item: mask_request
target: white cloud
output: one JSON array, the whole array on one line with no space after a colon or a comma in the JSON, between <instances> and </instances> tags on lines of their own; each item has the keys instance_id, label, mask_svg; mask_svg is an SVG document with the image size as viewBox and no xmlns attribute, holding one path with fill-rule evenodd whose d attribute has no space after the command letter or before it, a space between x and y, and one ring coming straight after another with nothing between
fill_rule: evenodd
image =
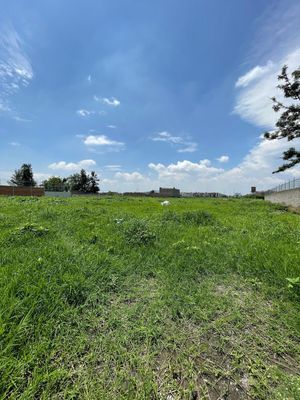
<instances>
[{"instance_id":1,"label":"white cloud","mask_svg":"<svg viewBox=\"0 0 300 400\"><path fill-rule=\"evenodd\" d=\"M34 172L34 178L38 183L42 183L45 180L50 178L51 176L51 174L46 173Z\"/></svg>"},{"instance_id":2,"label":"white cloud","mask_svg":"<svg viewBox=\"0 0 300 400\"><path fill-rule=\"evenodd\" d=\"M17 115L12 117L14 118L13 119L19 122L31 122L31 120L29 119L23 118Z\"/></svg>"},{"instance_id":3,"label":"white cloud","mask_svg":"<svg viewBox=\"0 0 300 400\"><path fill-rule=\"evenodd\" d=\"M96 163L95 161L91 159L86 159L88 160L82 160L76 163L72 162L66 163L68 162L62 161L58 161L60 162L53 163L48 166L49 169L65 171L74 171L79 170L83 168L84 169L93 167L97 164Z\"/></svg>"},{"instance_id":4,"label":"white cloud","mask_svg":"<svg viewBox=\"0 0 300 400\"><path fill-rule=\"evenodd\" d=\"M85 136L84 143L85 145L90 146L110 146L123 147L125 143L109 139L106 135L90 135L86 137Z\"/></svg>"},{"instance_id":5,"label":"white cloud","mask_svg":"<svg viewBox=\"0 0 300 400\"><path fill-rule=\"evenodd\" d=\"M233 194L236 192L249 193L251 186L256 186L258 190L266 190L295 177L300 177L300 165L281 174L271 174L282 163L281 156L282 152L290 146L290 143L282 141L268 141L260 137L258 142L234 168L226 169L213 166L210 160L206 159L195 162L188 160L183 160L168 164L158 163L149 163L148 168L145 172L122 172L116 173L112 179L107 179L104 183L104 190L123 191L136 191L134 190L146 191L159 188L160 186L179 187L182 191L203 192L219 192L227 194ZM295 141L295 147L299 146L300 139Z\"/></svg>"},{"instance_id":6,"label":"white cloud","mask_svg":"<svg viewBox=\"0 0 300 400\"><path fill-rule=\"evenodd\" d=\"M197 151L197 143L185 143L186 145L187 146L177 150L178 153L191 153Z\"/></svg>"},{"instance_id":7,"label":"white cloud","mask_svg":"<svg viewBox=\"0 0 300 400\"><path fill-rule=\"evenodd\" d=\"M217 158L217 160L221 163L227 163L229 160L229 156L225 155L223 155Z\"/></svg>"},{"instance_id":8,"label":"white cloud","mask_svg":"<svg viewBox=\"0 0 300 400\"><path fill-rule=\"evenodd\" d=\"M77 115L79 115L79 116L84 118L89 117L89 116L98 114L99 115L104 115L107 113L104 111L99 111L83 109L80 109L76 111Z\"/></svg>"},{"instance_id":9,"label":"white cloud","mask_svg":"<svg viewBox=\"0 0 300 400\"><path fill-rule=\"evenodd\" d=\"M95 111L88 110L84 109L80 109L76 111L77 114L82 117L88 117L93 114L95 114Z\"/></svg>"},{"instance_id":10,"label":"white cloud","mask_svg":"<svg viewBox=\"0 0 300 400\"><path fill-rule=\"evenodd\" d=\"M92 81L92 76L90 75L88 75L87 80L90 84Z\"/></svg>"},{"instance_id":11,"label":"white cloud","mask_svg":"<svg viewBox=\"0 0 300 400\"><path fill-rule=\"evenodd\" d=\"M23 41L12 25L4 25L0 30L0 111L8 112L12 111L11 107L9 103L10 97L23 87L28 86L34 75L30 60L24 49L25 46Z\"/></svg>"},{"instance_id":12,"label":"white cloud","mask_svg":"<svg viewBox=\"0 0 300 400\"><path fill-rule=\"evenodd\" d=\"M116 129L116 125L107 125L107 128L114 129Z\"/></svg>"},{"instance_id":13,"label":"white cloud","mask_svg":"<svg viewBox=\"0 0 300 400\"><path fill-rule=\"evenodd\" d=\"M225 170L218 168L212 167L210 160L205 159L198 162L199 163L192 162L188 160L179 161L175 164L173 163L169 165L165 165L161 163L155 164L151 162L148 166L149 168L157 172L160 178L168 177L172 177L177 180L181 180L188 175L196 175L202 177L214 176L223 172Z\"/></svg>"},{"instance_id":14,"label":"white cloud","mask_svg":"<svg viewBox=\"0 0 300 400\"><path fill-rule=\"evenodd\" d=\"M234 112L244 119L255 125L266 128L273 128L278 118L278 114L272 109L272 104L271 97L275 96L280 101L287 103L281 92L277 87L278 83L277 77L280 72L283 65L288 65L288 72L291 72L300 66L300 46L275 62L270 62L265 66L257 66L238 79L236 85L240 90L237 96ZM256 75L255 79L252 77Z\"/></svg>"},{"instance_id":15,"label":"white cloud","mask_svg":"<svg viewBox=\"0 0 300 400\"><path fill-rule=\"evenodd\" d=\"M138 172L126 173L128 172L118 172L115 174L115 178L117 179L124 180L128 182L134 182L143 180L144 178L142 174Z\"/></svg>"},{"instance_id":16,"label":"white cloud","mask_svg":"<svg viewBox=\"0 0 300 400\"><path fill-rule=\"evenodd\" d=\"M272 70L273 66L274 66L272 61L268 61L268 63L264 66L257 66L253 68L244 75L240 77L237 81L235 85L237 87L246 87L251 83L266 74Z\"/></svg>"},{"instance_id":17,"label":"white cloud","mask_svg":"<svg viewBox=\"0 0 300 400\"><path fill-rule=\"evenodd\" d=\"M20 143L19 142L15 142L13 141L9 143L11 146L20 146Z\"/></svg>"},{"instance_id":18,"label":"white cloud","mask_svg":"<svg viewBox=\"0 0 300 400\"><path fill-rule=\"evenodd\" d=\"M175 136L166 131L162 131L157 133L156 136L152 137L151 140L155 142L164 142L176 147L176 151L179 153L189 152L189 153L197 151L197 143L189 141L189 140L183 137L179 136Z\"/></svg>"},{"instance_id":19,"label":"white cloud","mask_svg":"<svg viewBox=\"0 0 300 400\"><path fill-rule=\"evenodd\" d=\"M249 50L246 65L253 65L241 77L237 79L236 86L238 90L234 112L242 118L255 125L269 129L273 128L278 118L278 114L272 109L272 103L271 98L275 96L280 100L286 101L281 94L281 90L277 88L278 83L277 76L281 71L282 65L288 65L288 70L290 73L300 66L300 31L299 27L300 15L300 1L274 2L271 7L267 7L263 14L257 20L252 45Z\"/></svg>"},{"instance_id":20,"label":"white cloud","mask_svg":"<svg viewBox=\"0 0 300 400\"><path fill-rule=\"evenodd\" d=\"M94 95L94 100L98 102L101 102L106 105L109 106L113 107L117 107L121 105L121 104L120 100L119 100L114 97L106 98L108 97L99 97L96 95Z\"/></svg>"},{"instance_id":21,"label":"white cloud","mask_svg":"<svg viewBox=\"0 0 300 400\"><path fill-rule=\"evenodd\" d=\"M152 141L158 141L165 142L169 143L176 144L182 143L182 138L178 136L173 136L169 133L165 131L157 133L157 136L153 137L152 136Z\"/></svg>"},{"instance_id":22,"label":"white cloud","mask_svg":"<svg viewBox=\"0 0 300 400\"><path fill-rule=\"evenodd\" d=\"M104 168L109 171L120 171L122 168L122 166L118 164L113 164L109 165L106 165Z\"/></svg>"}]
</instances>

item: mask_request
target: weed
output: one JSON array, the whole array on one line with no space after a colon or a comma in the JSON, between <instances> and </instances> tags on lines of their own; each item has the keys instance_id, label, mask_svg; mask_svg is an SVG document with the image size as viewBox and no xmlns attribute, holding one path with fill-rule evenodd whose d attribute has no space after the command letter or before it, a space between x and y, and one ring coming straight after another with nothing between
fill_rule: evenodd
<instances>
[{"instance_id":1,"label":"weed","mask_svg":"<svg viewBox=\"0 0 300 400\"><path fill-rule=\"evenodd\" d=\"M212 224L216 221L210 212L199 210L195 210L197 211L187 211L183 213L182 214L181 218L184 223L194 225L200 226L203 225L210 225Z\"/></svg>"},{"instance_id":2,"label":"weed","mask_svg":"<svg viewBox=\"0 0 300 400\"><path fill-rule=\"evenodd\" d=\"M85 400L136 399L297 399L300 393L299 298L300 254L298 247L300 236L298 215L276 210L270 203L251 199L172 199L171 210L165 210L157 199L114 196L60 199L42 198L38 200L0 197L0 399L80 399Z\"/></svg>"},{"instance_id":3,"label":"weed","mask_svg":"<svg viewBox=\"0 0 300 400\"><path fill-rule=\"evenodd\" d=\"M46 227L35 225L37 224L26 223L26 224L16 229L14 233L18 235L28 234L32 234L34 236L42 236L48 233L49 231L49 229L45 228Z\"/></svg>"},{"instance_id":4,"label":"weed","mask_svg":"<svg viewBox=\"0 0 300 400\"><path fill-rule=\"evenodd\" d=\"M153 243L156 239L156 234L150 229L148 221L136 219L131 219L125 226L124 233L126 241L130 244L133 245L148 245Z\"/></svg>"}]
</instances>

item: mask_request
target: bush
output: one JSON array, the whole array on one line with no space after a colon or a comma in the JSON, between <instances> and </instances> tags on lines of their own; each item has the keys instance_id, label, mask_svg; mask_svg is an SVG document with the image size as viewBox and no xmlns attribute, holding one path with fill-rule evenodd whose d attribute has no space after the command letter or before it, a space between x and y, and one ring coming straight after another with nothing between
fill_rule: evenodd
<instances>
[{"instance_id":1,"label":"bush","mask_svg":"<svg viewBox=\"0 0 300 400\"><path fill-rule=\"evenodd\" d=\"M127 242L128 243L132 245L146 245L150 244L154 242L156 238L156 234L150 229L148 223L144 220L133 219L125 225L124 232L125 238Z\"/></svg>"},{"instance_id":2,"label":"bush","mask_svg":"<svg viewBox=\"0 0 300 400\"><path fill-rule=\"evenodd\" d=\"M163 213L161 218L162 222L171 222L169 221L176 222L180 222L180 214L179 214L174 211L167 211Z\"/></svg>"},{"instance_id":3,"label":"bush","mask_svg":"<svg viewBox=\"0 0 300 400\"><path fill-rule=\"evenodd\" d=\"M195 211L188 211L183 213L182 216L182 222L189 224L196 225L210 225L215 221L213 216L208 212L199 210Z\"/></svg>"}]
</instances>

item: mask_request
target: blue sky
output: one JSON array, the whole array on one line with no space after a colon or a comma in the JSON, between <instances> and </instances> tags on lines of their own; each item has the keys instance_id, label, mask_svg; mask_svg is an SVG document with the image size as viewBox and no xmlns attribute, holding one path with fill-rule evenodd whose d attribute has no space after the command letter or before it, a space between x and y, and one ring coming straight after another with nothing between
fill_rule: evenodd
<instances>
[{"instance_id":1,"label":"blue sky","mask_svg":"<svg viewBox=\"0 0 300 400\"><path fill-rule=\"evenodd\" d=\"M289 178L300 175L298 168L283 174L272 175L272 171L280 164L280 155L287 144L282 142L266 142L259 137L267 129L272 128L276 117L271 107L270 97L277 93L276 76L284 62L294 69L300 65L300 1L198 0L181 1L177 0L104 0L73 1L69 0L17 1L0 1L0 183L5 183L14 169L24 162L32 163L36 178L40 181L52 175L66 176L83 168L97 171L101 179L101 190L154 190L161 186L175 186L187 191L247 192L253 184L263 190Z\"/></svg>"}]
</instances>

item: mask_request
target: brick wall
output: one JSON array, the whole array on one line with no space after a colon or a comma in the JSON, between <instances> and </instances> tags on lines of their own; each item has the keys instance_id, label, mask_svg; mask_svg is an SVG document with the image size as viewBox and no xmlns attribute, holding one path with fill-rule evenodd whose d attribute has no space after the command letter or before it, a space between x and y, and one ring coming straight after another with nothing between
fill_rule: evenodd
<instances>
[{"instance_id":1,"label":"brick wall","mask_svg":"<svg viewBox=\"0 0 300 400\"><path fill-rule=\"evenodd\" d=\"M43 196L44 194L44 190L43 188L39 188L23 186L13 187L15 186L1 186L0 184L0 195L11 196Z\"/></svg>"}]
</instances>

